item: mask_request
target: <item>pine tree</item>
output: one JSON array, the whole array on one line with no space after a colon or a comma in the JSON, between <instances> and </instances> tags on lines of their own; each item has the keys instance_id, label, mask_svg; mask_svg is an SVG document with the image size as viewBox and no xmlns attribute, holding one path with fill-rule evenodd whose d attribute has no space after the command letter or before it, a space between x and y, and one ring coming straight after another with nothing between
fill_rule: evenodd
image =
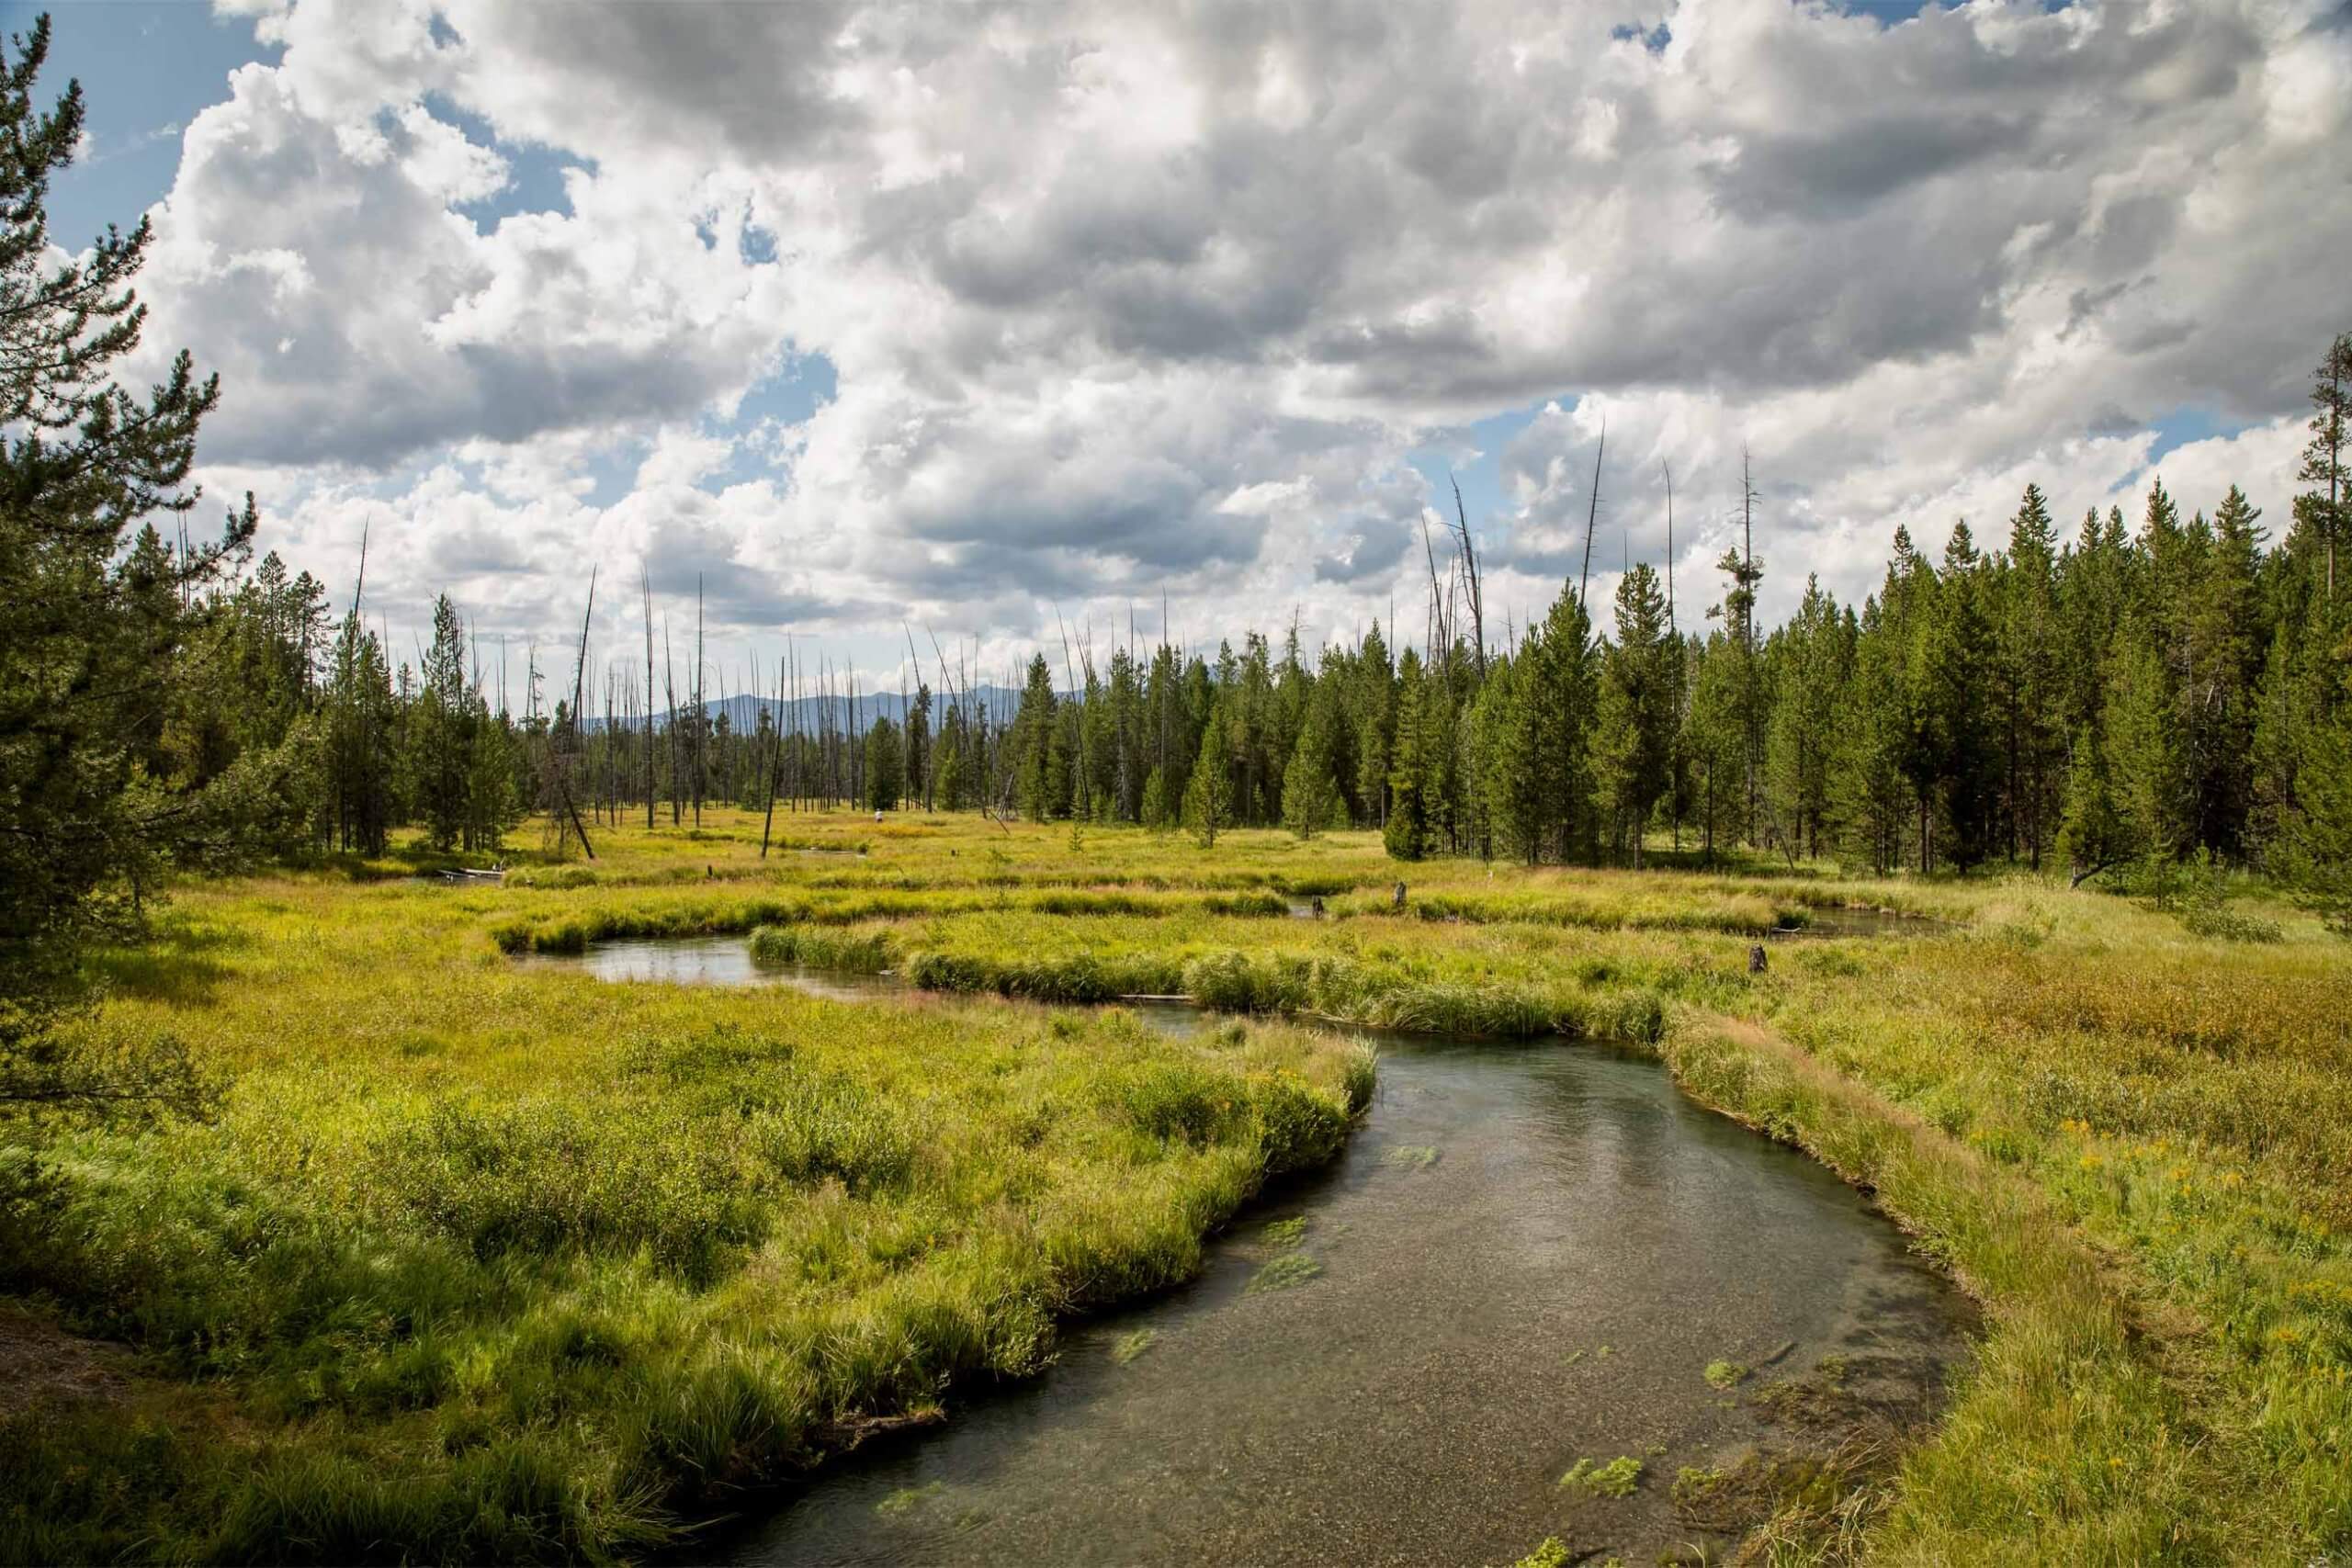
<instances>
[{"instance_id":1,"label":"pine tree","mask_svg":"<svg viewBox=\"0 0 2352 1568\"><path fill-rule=\"evenodd\" d=\"M1338 798L1333 769L1334 734L1337 728L1336 702L1324 691L1306 697L1296 746L1284 769L1282 804L1283 823L1301 840L1310 839L1328 826Z\"/></svg>"},{"instance_id":2,"label":"pine tree","mask_svg":"<svg viewBox=\"0 0 2352 1568\"><path fill-rule=\"evenodd\" d=\"M1906 698L1907 647L1899 625L1892 623L1884 599L1895 596L1895 579L1891 571L1886 596L1869 599L1856 626L1851 678L1840 700L1831 777L1831 807L1842 860L1884 875L1901 863L1915 798L1904 768L1912 745L1912 721Z\"/></svg>"},{"instance_id":3,"label":"pine tree","mask_svg":"<svg viewBox=\"0 0 2352 1568\"><path fill-rule=\"evenodd\" d=\"M1543 716L1529 689L1544 657L1540 628L1532 628L1516 653L1494 660L1472 708L1473 719L1479 732L1479 775L1486 821L1501 847L1532 865L1541 858L1549 824L1552 791L1545 772L1547 760L1543 740Z\"/></svg>"},{"instance_id":4,"label":"pine tree","mask_svg":"<svg viewBox=\"0 0 2352 1568\"><path fill-rule=\"evenodd\" d=\"M1729 580L1723 601L1709 613L1721 618L1727 635L1725 650L1733 661L1717 671L1717 679L1732 704L1730 716L1737 730L1741 748L1741 779L1745 807L1742 833L1751 843L1758 840L1766 705L1756 623L1758 590L1764 569L1748 547L1726 549L1715 568ZM1755 496L1743 479L1744 494L1751 506Z\"/></svg>"},{"instance_id":5,"label":"pine tree","mask_svg":"<svg viewBox=\"0 0 2352 1568\"><path fill-rule=\"evenodd\" d=\"M1689 700L1684 717L1680 745L1690 767L1693 795L1691 815L1700 830L1702 858L1713 864L1724 843L1738 839L1746 819L1747 745L1742 708L1747 658L1730 635L1719 629L1708 637L1691 668Z\"/></svg>"},{"instance_id":6,"label":"pine tree","mask_svg":"<svg viewBox=\"0 0 2352 1568\"><path fill-rule=\"evenodd\" d=\"M2175 697L2153 633L2134 615L2117 630L2099 750L2109 773L2115 811L2135 852L2170 858L2186 847L2190 834L2186 772L2173 729Z\"/></svg>"},{"instance_id":7,"label":"pine tree","mask_svg":"<svg viewBox=\"0 0 2352 1568\"><path fill-rule=\"evenodd\" d=\"M1821 589L1816 577L1810 577L1796 617L1773 638L1772 650L1780 666L1767 736L1765 789L1768 816L1790 862L1819 854L1829 815L1839 700L1849 682L1852 655L1846 626L1832 597Z\"/></svg>"},{"instance_id":8,"label":"pine tree","mask_svg":"<svg viewBox=\"0 0 2352 1568\"><path fill-rule=\"evenodd\" d=\"M2335 711L2306 729L2297 770L2298 783L2295 808L2284 818L2272 858L2278 874L2337 931L2352 936L2352 639L2334 649L2333 660L2338 675Z\"/></svg>"},{"instance_id":9,"label":"pine tree","mask_svg":"<svg viewBox=\"0 0 2352 1568\"><path fill-rule=\"evenodd\" d=\"M1615 640L1602 656L1589 747L1593 798L1616 854L1640 865L1643 838L1656 804L1667 786L1677 712L1664 593L1657 574L1645 562L1622 576L1615 598Z\"/></svg>"},{"instance_id":10,"label":"pine tree","mask_svg":"<svg viewBox=\"0 0 2352 1568\"><path fill-rule=\"evenodd\" d=\"M1050 671L1042 652L1033 656L1010 739L1018 803L1023 817L1039 823L1064 810L1068 796L1068 781L1057 716L1057 701L1052 686Z\"/></svg>"},{"instance_id":11,"label":"pine tree","mask_svg":"<svg viewBox=\"0 0 2352 1568\"><path fill-rule=\"evenodd\" d=\"M464 632L453 604L445 593L435 604L432 641L425 651L416 721L413 729L412 769L430 842L435 849L446 850L458 846L468 818L467 793L472 773L470 704L467 701Z\"/></svg>"},{"instance_id":12,"label":"pine tree","mask_svg":"<svg viewBox=\"0 0 2352 1568\"><path fill-rule=\"evenodd\" d=\"M931 720L933 699L929 686L919 680L916 696L909 711L905 733L905 784L907 795L920 798L924 811L932 809L933 787L930 771L932 763Z\"/></svg>"},{"instance_id":13,"label":"pine tree","mask_svg":"<svg viewBox=\"0 0 2352 1568\"><path fill-rule=\"evenodd\" d=\"M1597 858L1599 848L1598 817L1592 806L1593 791L1589 740L1598 695L1598 663L1589 620L1582 601L1564 584L1530 646L1521 681L1520 712L1532 735L1534 777L1540 807L1536 828L1558 859Z\"/></svg>"},{"instance_id":14,"label":"pine tree","mask_svg":"<svg viewBox=\"0 0 2352 1568\"><path fill-rule=\"evenodd\" d=\"M198 426L218 402L217 381L198 381L184 351L143 399L112 382L109 372L137 347L145 316L130 287L152 235L144 218L126 236L111 227L76 258L51 243L45 208L51 176L72 163L83 132L84 105L76 84L44 114L32 97L51 35L42 16L0 73L0 1100L40 1107L196 1103L183 1057L148 1054L112 1072L43 1043L56 1009L70 1000L77 953L87 940L134 929L165 867L199 845L215 863L235 843L242 788L190 795L157 781L141 764L141 750L159 741L170 686L161 679L192 634L196 597L240 559L257 523L251 499L211 546L164 549L147 519L185 515L198 499L187 481ZM130 530L142 529L153 546L124 550Z\"/></svg>"},{"instance_id":15,"label":"pine tree","mask_svg":"<svg viewBox=\"0 0 2352 1568\"><path fill-rule=\"evenodd\" d=\"M2178 694L2179 728L2191 739L2194 839L2197 843L2218 856L2244 857L2244 831L2253 807L2253 763L2258 696L2268 640L2257 583L2262 541L2257 512L2233 485L2214 516L2192 599L2180 617L2185 680Z\"/></svg>"},{"instance_id":16,"label":"pine tree","mask_svg":"<svg viewBox=\"0 0 2352 1568\"><path fill-rule=\"evenodd\" d=\"M2119 807L2103 746L2094 733L2086 729L2076 737L2071 748L2075 761L2068 773L2065 801L2056 842L2057 852L2070 867L2076 885L2105 869L2132 860L2146 851L2145 839Z\"/></svg>"},{"instance_id":17,"label":"pine tree","mask_svg":"<svg viewBox=\"0 0 2352 1568\"><path fill-rule=\"evenodd\" d=\"M1220 830L1231 822L1234 796L1227 720L1223 703L1213 702L1201 738L1199 753L1191 773L1183 800L1183 819L1203 849L1212 848Z\"/></svg>"},{"instance_id":18,"label":"pine tree","mask_svg":"<svg viewBox=\"0 0 2352 1568\"><path fill-rule=\"evenodd\" d=\"M2063 756L2064 737L2060 656L2061 628L2057 600L2058 565L2054 527L2039 486L2029 484L2012 523L2009 550L2000 580L1997 669L1999 672L1997 715L2005 755L2004 805L2008 854L2014 860L2021 852L2038 870L2048 834L2053 784Z\"/></svg>"},{"instance_id":19,"label":"pine tree","mask_svg":"<svg viewBox=\"0 0 2352 1568\"><path fill-rule=\"evenodd\" d=\"M949 812L965 809L968 804L967 768L965 761L967 727L960 703L951 698L942 719L937 741L933 750L930 808Z\"/></svg>"},{"instance_id":20,"label":"pine tree","mask_svg":"<svg viewBox=\"0 0 2352 1568\"><path fill-rule=\"evenodd\" d=\"M492 715L479 692L469 698L467 721L470 735L460 840L466 851L494 853L502 848L504 836L521 818L517 787L518 760L505 716Z\"/></svg>"},{"instance_id":21,"label":"pine tree","mask_svg":"<svg viewBox=\"0 0 2352 1568\"><path fill-rule=\"evenodd\" d=\"M1358 766L1356 784L1364 827L1385 827L1388 817L1391 754L1396 730L1396 683L1388 651L1376 623L1366 632L1355 668L1356 680L1351 694L1351 712Z\"/></svg>"},{"instance_id":22,"label":"pine tree","mask_svg":"<svg viewBox=\"0 0 2352 1568\"><path fill-rule=\"evenodd\" d=\"M326 723L326 794L320 814L319 842L338 850L376 857L387 852L390 829L404 814L398 754L399 727L387 662L379 640L353 615L345 618L333 649L323 705Z\"/></svg>"},{"instance_id":23,"label":"pine tree","mask_svg":"<svg viewBox=\"0 0 2352 1568\"><path fill-rule=\"evenodd\" d=\"M1991 589L1991 578L1964 523L1959 523L1951 536L1916 675L1922 706L1933 715L1931 750L1935 791L1944 829L1943 857L1959 869L1969 870L1992 856L2000 796L1999 753L1992 703L1997 660L1993 626L1984 604Z\"/></svg>"},{"instance_id":24,"label":"pine tree","mask_svg":"<svg viewBox=\"0 0 2352 1568\"><path fill-rule=\"evenodd\" d=\"M905 750L899 727L886 716L877 716L865 739L864 775L866 808L879 812L897 810L905 793Z\"/></svg>"},{"instance_id":25,"label":"pine tree","mask_svg":"<svg viewBox=\"0 0 2352 1568\"><path fill-rule=\"evenodd\" d=\"M1386 822L1383 829L1384 844L1390 857L1411 862L1423 858L1431 848L1428 803L1425 796L1430 767L1424 754L1425 680L1418 650L1408 648L1397 666L1394 739L1390 751Z\"/></svg>"},{"instance_id":26,"label":"pine tree","mask_svg":"<svg viewBox=\"0 0 2352 1568\"><path fill-rule=\"evenodd\" d=\"M2314 374L2311 442L2305 446L2297 478L2311 488L2298 499L2295 519L2300 552L2310 558L2327 615L2337 615L2339 558L2352 538L2352 333L2335 337Z\"/></svg>"}]
</instances>

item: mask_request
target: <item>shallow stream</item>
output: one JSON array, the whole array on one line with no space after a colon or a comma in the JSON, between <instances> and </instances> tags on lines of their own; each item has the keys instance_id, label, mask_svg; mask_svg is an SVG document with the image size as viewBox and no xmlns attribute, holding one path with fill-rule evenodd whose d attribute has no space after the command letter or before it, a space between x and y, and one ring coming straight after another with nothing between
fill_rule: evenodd
<instances>
[{"instance_id":1,"label":"shallow stream","mask_svg":"<svg viewBox=\"0 0 2352 1568\"><path fill-rule=\"evenodd\" d=\"M1230 1225L1191 1285L1068 1328L1058 1363L1039 1378L997 1390L961 1390L943 1427L883 1439L825 1469L765 1521L708 1547L750 1563L1509 1562L1547 1536L1631 1561L1730 1538L1738 1524L1719 1506L1675 1506L1676 1474L1894 1435L1930 1417L1973 1321L1965 1300L1910 1254L1897 1230L1826 1169L1687 1100L1656 1060L1590 1045L1439 1041L1383 1038L1379 1091L1366 1122L1332 1169L1269 1193ZM898 986L892 979L757 969L737 938L705 942L615 943L566 962L609 978L782 984L857 998ZM1623 1458L1641 1462L1634 1491L1620 1498L1558 1484L1577 1461ZM1200 1015L1162 1005L1152 1015L1174 1028Z\"/></svg>"}]
</instances>

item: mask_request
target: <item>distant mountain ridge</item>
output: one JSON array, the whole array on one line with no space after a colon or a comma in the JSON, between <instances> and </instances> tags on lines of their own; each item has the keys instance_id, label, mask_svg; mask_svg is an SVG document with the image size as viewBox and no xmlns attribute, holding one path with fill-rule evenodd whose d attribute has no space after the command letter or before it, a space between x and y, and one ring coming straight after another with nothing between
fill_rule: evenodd
<instances>
[{"instance_id":1,"label":"distant mountain ridge","mask_svg":"<svg viewBox=\"0 0 2352 1568\"><path fill-rule=\"evenodd\" d=\"M831 724L842 729L850 727L853 707L844 696L826 699L806 695L789 700L740 694L722 699L707 698L702 707L715 719L723 715L733 733L755 732L762 710L778 716L786 731L810 732L816 729L830 707ZM887 716L902 726L915 701L913 693L859 693L854 711L859 729L869 728L876 716ZM1018 707L1022 693L1005 686L982 684L972 687L967 695L1007 719ZM944 694L933 688L931 711L935 728L948 703ZM669 726L673 710L660 710L652 716L657 728ZM605 720L601 714L591 714L586 728L592 732L603 729ZM643 718L629 721L628 728L641 727Z\"/></svg>"}]
</instances>

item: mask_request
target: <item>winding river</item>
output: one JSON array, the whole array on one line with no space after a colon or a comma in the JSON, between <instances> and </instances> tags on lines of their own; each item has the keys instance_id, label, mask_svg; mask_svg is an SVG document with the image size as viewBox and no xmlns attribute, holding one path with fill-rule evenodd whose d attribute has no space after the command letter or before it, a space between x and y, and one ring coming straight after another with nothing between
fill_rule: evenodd
<instances>
[{"instance_id":1,"label":"winding river","mask_svg":"<svg viewBox=\"0 0 2352 1568\"><path fill-rule=\"evenodd\" d=\"M1067 1329L1059 1361L1042 1377L993 1391L963 1390L945 1426L882 1440L821 1471L782 1508L709 1548L752 1563L1509 1562L1546 1536L1632 1562L1728 1540L1739 1522L1674 1487L1679 1471L1725 1472L1900 1432L1931 1417L1973 1322L1965 1299L1909 1253L1898 1230L1823 1168L1689 1101L1655 1060L1602 1047L1388 1038L1373 1111L1333 1168L1267 1193L1214 1244L1204 1273L1186 1287ZM898 987L889 978L758 969L741 939L611 944L566 962L608 978L793 985L829 995L864 998ZM1577 1462L1639 1461L1629 1495L1559 1483ZM1181 1029L1200 1015L1162 1006L1149 1016Z\"/></svg>"}]
</instances>

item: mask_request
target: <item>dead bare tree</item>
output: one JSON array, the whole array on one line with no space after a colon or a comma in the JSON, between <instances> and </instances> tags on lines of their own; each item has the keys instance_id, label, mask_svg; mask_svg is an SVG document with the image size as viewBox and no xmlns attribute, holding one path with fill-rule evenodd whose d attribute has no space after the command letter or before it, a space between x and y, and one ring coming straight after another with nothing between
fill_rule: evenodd
<instances>
[{"instance_id":1,"label":"dead bare tree","mask_svg":"<svg viewBox=\"0 0 2352 1568\"><path fill-rule=\"evenodd\" d=\"M666 714L665 738L671 768L673 827L683 826L683 810L680 795L683 784L683 769L680 764L676 692L671 639L668 633L665 615L663 622L663 687Z\"/></svg>"},{"instance_id":2,"label":"dead bare tree","mask_svg":"<svg viewBox=\"0 0 2352 1568\"><path fill-rule=\"evenodd\" d=\"M786 660L779 656L779 708L772 724L769 766L761 854L763 861L767 857L777 791L781 777L784 713L781 705L786 686Z\"/></svg>"},{"instance_id":3,"label":"dead bare tree","mask_svg":"<svg viewBox=\"0 0 2352 1568\"><path fill-rule=\"evenodd\" d=\"M646 677L645 698L644 751L646 796L646 825L650 832L655 826L656 772L654 740L654 715L651 703L653 685L653 620L649 572L641 560L640 569L644 625Z\"/></svg>"},{"instance_id":4,"label":"dead bare tree","mask_svg":"<svg viewBox=\"0 0 2352 1568\"><path fill-rule=\"evenodd\" d=\"M1666 570L1670 629L1676 627L1673 577L1674 558L1673 536L1673 490L1670 466L1661 458L1661 468L1665 481L1667 499L1666 524Z\"/></svg>"},{"instance_id":5,"label":"dead bare tree","mask_svg":"<svg viewBox=\"0 0 2352 1568\"><path fill-rule=\"evenodd\" d=\"M592 626L596 568L593 565L575 668L575 686L571 709L571 739L568 746L549 748L555 804L560 806L577 833L587 859L595 860L590 837L576 807L570 784L571 752L579 746L583 730L584 676Z\"/></svg>"},{"instance_id":6,"label":"dead bare tree","mask_svg":"<svg viewBox=\"0 0 2352 1568\"><path fill-rule=\"evenodd\" d=\"M703 576L697 573L697 615L695 661L692 682L693 727L691 734L693 776L692 783L692 807L695 829L701 828L706 764L705 738L708 726L704 694L705 665Z\"/></svg>"},{"instance_id":7,"label":"dead bare tree","mask_svg":"<svg viewBox=\"0 0 2352 1568\"><path fill-rule=\"evenodd\" d=\"M1602 459L1605 453L1606 425L1604 419L1596 453L1595 468L1589 504L1588 526L1579 581L1578 604L1589 610L1587 596L1590 556L1599 500Z\"/></svg>"},{"instance_id":8,"label":"dead bare tree","mask_svg":"<svg viewBox=\"0 0 2352 1568\"><path fill-rule=\"evenodd\" d=\"M1077 793L1077 813L1080 820L1091 819L1090 768L1087 755L1083 704L1074 727L1077 730L1080 776ZM1057 603L1055 608L1064 659L1066 678L1074 696L1083 695L1076 684L1076 674L1072 665L1069 632Z\"/></svg>"},{"instance_id":9,"label":"dead bare tree","mask_svg":"<svg viewBox=\"0 0 2352 1568\"><path fill-rule=\"evenodd\" d=\"M1458 480L1449 472L1449 479L1456 503L1459 543L1472 622L1476 667L1482 680L1486 672L1486 647L1484 642L1482 582Z\"/></svg>"}]
</instances>

